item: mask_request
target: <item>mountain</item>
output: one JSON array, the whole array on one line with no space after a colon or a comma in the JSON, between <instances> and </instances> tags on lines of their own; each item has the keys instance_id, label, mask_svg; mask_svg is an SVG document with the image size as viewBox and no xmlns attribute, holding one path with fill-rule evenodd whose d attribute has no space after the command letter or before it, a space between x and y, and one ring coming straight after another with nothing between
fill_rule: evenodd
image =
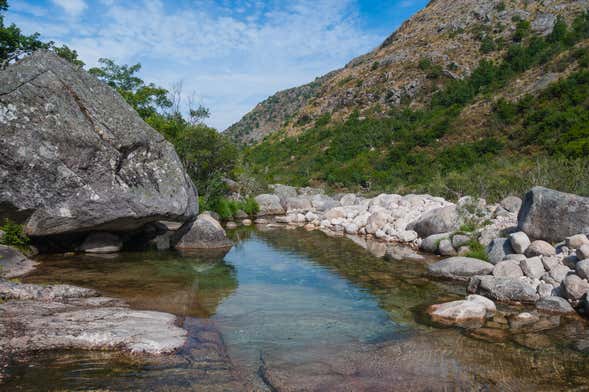
<instances>
[{"instance_id":1,"label":"mountain","mask_svg":"<svg viewBox=\"0 0 589 392\"><path fill-rule=\"evenodd\" d=\"M472 73L482 59L496 60L502 57L515 35L524 33L527 28L534 34L544 36L550 34L559 16L571 23L574 17L587 9L589 1L540 1L518 0L501 1L447 0L432 0L426 7L405 23L376 49L351 61L343 68L332 72L306 85L279 92L259 104L238 122L227 129L226 133L234 140L242 144L256 144L269 135L279 131L286 135L296 135L313 127L316 120L327 121L338 121L346 118L357 109L361 115L383 115L391 108L407 103L412 107L419 107L430 100L433 93L449 80L465 78ZM537 80L523 80L512 93L517 95L542 86L558 77L552 73ZM522 27L521 21L529 22Z\"/></svg>"}]
</instances>

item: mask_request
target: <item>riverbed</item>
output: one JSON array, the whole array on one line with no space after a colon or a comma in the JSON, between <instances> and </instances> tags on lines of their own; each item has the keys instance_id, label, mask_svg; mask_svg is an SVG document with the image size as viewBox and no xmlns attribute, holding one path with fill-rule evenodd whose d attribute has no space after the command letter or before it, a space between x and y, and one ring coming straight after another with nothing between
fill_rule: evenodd
<instances>
[{"instance_id":1,"label":"riverbed","mask_svg":"<svg viewBox=\"0 0 589 392\"><path fill-rule=\"evenodd\" d=\"M528 309L500 307L501 314L481 329L469 331L432 325L424 313L428 305L463 298L466 288L460 284L431 279L426 274L427 264L433 260L392 261L377 257L347 238L331 238L317 231L242 228L229 233L236 245L228 252L133 252L109 255L44 256L37 270L22 280L31 283L67 283L99 290L101 294L122 299L133 308L162 311L174 314L189 333L188 343L175 355L154 359L109 352L45 352L14 359L7 370L5 382L0 389L29 391L106 389L111 390L372 390L567 390L589 385L589 325L579 317L546 316L531 329L513 327L508 320L510 315Z\"/></svg>"}]
</instances>

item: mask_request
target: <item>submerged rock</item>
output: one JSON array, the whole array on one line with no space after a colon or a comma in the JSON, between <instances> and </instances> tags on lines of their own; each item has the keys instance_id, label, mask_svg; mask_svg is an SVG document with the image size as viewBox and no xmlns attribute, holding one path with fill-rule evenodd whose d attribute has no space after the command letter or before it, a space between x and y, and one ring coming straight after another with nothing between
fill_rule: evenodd
<instances>
[{"instance_id":1,"label":"submerged rock","mask_svg":"<svg viewBox=\"0 0 589 392\"><path fill-rule=\"evenodd\" d=\"M428 266L429 273L434 276L458 280L467 281L471 276L488 274L492 273L494 266L490 263L478 259L466 257L462 257L452 257L435 263Z\"/></svg>"},{"instance_id":2,"label":"submerged rock","mask_svg":"<svg viewBox=\"0 0 589 392\"><path fill-rule=\"evenodd\" d=\"M111 233L99 232L89 234L82 244L80 250L86 253L116 253L120 251L123 245L121 239L116 235Z\"/></svg>"},{"instance_id":3,"label":"submerged rock","mask_svg":"<svg viewBox=\"0 0 589 392\"><path fill-rule=\"evenodd\" d=\"M131 310L119 300L98 296L96 291L68 285L43 286L31 284L23 284L0 280L0 296L5 302L0 304L0 352L4 353L56 349L115 349L139 353L158 354L172 352L184 344L187 334L185 330L175 325L176 319L174 315L159 312Z\"/></svg>"},{"instance_id":4,"label":"submerged rock","mask_svg":"<svg viewBox=\"0 0 589 392\"><path fill-rule=\"evenodd\" d=\"M535 187L526 194L518 216L518 227L533 239L541 239L546 241L555 242L561 241L567 237L581 233L589 233L589 198L567 193L560 192L542 187Z\"/></svg>"},{"instance_id":5,"label":"submerged rock","mask_svg":"<svg viewBox=\"0 0 589 392\"><path fill-rule=\"evenodd\" d=\"M532 303L536 302L539 298L535 284L530 279L525 277L517 278L488 276L475 276L470 279L467 292L480 294L498 301L507 302L517 302Z\"/></svg>"},{"instance_id":6,"label":"submerged rock","mask_svg":"<svg viewBox=\"0 0 589 392\"><path fill-rule=\"evenodd\" d=\"M433 321L445 325L454 325L469 328L476 328L480 327L484 324L485 320L492 317L496 311L496 307L493 301L479 295L468 295L465 300L454 301L441 304L431 305L427 311Z\"/></svg>"},{"instance_id":7,"label":"submerged rock","mask_svg":"<svg viewBox=\"0 0 589 392\"><path fill-rule=\"evenodd\" d=\"M192 225L189 231L183 235L176 245L176 249L202 249L227 248L232 246L232 242L227 238L226 233L222 226L214 218L207 214L201 214Z\"/></svg>"},{"instance_id":8,"label":"submerged rock","mask_svg":"<svg viewBox=\"0 0 589 392\"><path fill-rule=\"evenodd\" d=\"M47 51L39 51L0 72L0 119L1 129L0 148L0 216L8 216L26 224L25 231L31 236L38 237L96 230L113 231L131 231L157 220L186 221L194 218L198 211L197 194L174 149L160 134L146 124L132 108L109 86L63 59Z\"/></svg>"}]
</instances>

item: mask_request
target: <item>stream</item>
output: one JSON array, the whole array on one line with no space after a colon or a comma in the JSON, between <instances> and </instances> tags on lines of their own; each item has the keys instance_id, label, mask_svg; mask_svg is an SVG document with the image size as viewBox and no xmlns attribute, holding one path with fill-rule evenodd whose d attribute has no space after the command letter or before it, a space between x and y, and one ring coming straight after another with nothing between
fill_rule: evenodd
<instances>
[{"instance_id":1,"label":"stream","mask_svg":"<svg viewBox=\"0 0 589 392\"><path fill-rule=\"evenodd\" d=\"M177 354L157 359L112 352L59 351L38 353L13 360L0 390L23 391L52 390L160 390L172 391L265 390L350 390L354 391L429 390L579 390L589 385L589 326L582 318L562 319L557 316L545 316L534 328L515 332L498 318L479 330L469 331L432 325L424 314L427 305L463 298L465 285L430 279L426 274L427 261L391 261L376 257L349 239L328 237L322 233L299 230L241 228L229 233L236 245L228 252L141 252L104 255L44 256L38 269L22 280L31 283L66 283L97 289L104 295L124 299L132 308L162 311L178 315L180 324L189 332L188 343ZM505 315L526 310L499 306Z\"/></svg>"}]
</instances>

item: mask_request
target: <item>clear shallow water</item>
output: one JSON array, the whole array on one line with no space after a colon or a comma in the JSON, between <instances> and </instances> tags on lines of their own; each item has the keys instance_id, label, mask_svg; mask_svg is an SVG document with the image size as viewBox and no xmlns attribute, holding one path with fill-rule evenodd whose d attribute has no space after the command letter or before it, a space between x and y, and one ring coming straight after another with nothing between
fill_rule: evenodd
<instances>
[{"instance_id":1,"label":"clear shallow water","mask_svg":"<svg viewBox=\"0 0 589 392\"><path fill-rule=\"evenodd\" d=\"M192 338L177 356L154 361L112 353L40 353L10 366L5 386L11 390L109 389L116 390L235 390L239 385L248 390L265 387L262 378L280 390L330 390L343 385L354 385L351 390L453 389L550 390L589 385L584 347L586 325L580 319L547 332L507 336L502 329L492 329L483 336L466 337L462 330L428 326L422 311L429 304L458 298L464 294L464 286L429 280L425 274L426 263L394 262L377 258L348 240L329 238L318 232L276 230L241 230L233 233L236 244L229 253L131 253L112 256L47 257L35 273L26 278L29 283L61 282L96 288L106 295L124 299L134 308L164 311L177 314ZM211 353L208 336L224 348Z\"/></svg>"}]
</instances>

